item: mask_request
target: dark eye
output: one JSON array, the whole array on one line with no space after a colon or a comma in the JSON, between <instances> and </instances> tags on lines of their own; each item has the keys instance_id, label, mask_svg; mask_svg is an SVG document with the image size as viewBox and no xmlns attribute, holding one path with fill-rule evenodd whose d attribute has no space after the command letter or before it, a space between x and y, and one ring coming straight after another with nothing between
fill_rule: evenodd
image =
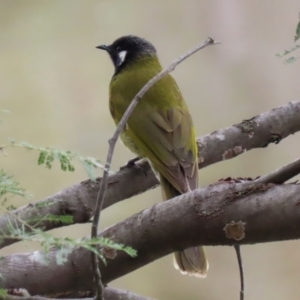
<instances>
[{"instance_id":1,"label":"dark eye","mask_svg":"<svg viewBox=\"0 0 300 300\"><path fill-rule=\"evenodd\" d=\"M121 51L121 47L118 46L116 49L117 52L120 52Z\"/></svg>"}]
</instances>

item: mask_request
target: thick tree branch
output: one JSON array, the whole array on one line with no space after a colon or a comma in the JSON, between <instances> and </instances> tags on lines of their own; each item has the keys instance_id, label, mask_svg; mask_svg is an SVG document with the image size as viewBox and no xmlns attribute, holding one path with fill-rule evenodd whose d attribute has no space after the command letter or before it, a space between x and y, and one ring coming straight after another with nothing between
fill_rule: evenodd
<instances>
[{"instance_id":1,"label":"thick tree branch","mask_svg":"<svg viewBox=\"0 0 300 300\"><path fill-rule=\"evenodd\" d=\"M245 120L238 124L222 129L216 131L212 133L197 139L198 147L200 152L199 163L199 167L205 167L208 165L224 160L230 159L252 149L266 147L271 143L277 144L284 138L300 130L300 101L295 102L291 102L285 106L273 109L267 112L263 113L248 120Z\"/></svg>"},{"instance_id":2,"label":"thick tree branch","mask_svg":"<svg viewBox=\"0 0 300 300\"><path fill-rule=\"evenodd\" d=\"M108 260L107 266L100 265L104 285L155 260L173 252L197 245L218 245L251 244L300 238L300 185L292 184L278 185L248 182L223 181L155 205L103 231L101 235L112 239L116 242L131 246L138 251L138 255L135 259L122 252L113 253L109 249L109 256L114 258ZM83 249L75 249L70 255L67 263L63 265L56 265L56 252L54 248L49 254L50 263L46 266L41 263L39 252L7 256L0 260L1 278L1 288L22 287L28 290L31 294L54 295L58 293L73 292L94 291L94 286L91 279L93 275L90 265L90 255L88 251ZM54 283L51 279L54 275L57 279Z\"/></svg>"},{"instance_id":3,"label":"thick tree branch","mask_svg":"<svg viewBox=\"0 0 300 300\"><path fill-rule=\"evenodd\" d=\"M104 299L107 300L155 300L155 299L142 296L136 294L131 292L119 289L108 287L107 286L104 290ZM26 296L26 290L22 292L22 289L17 289L13 290L11 289L8 291L14 295L8 295L2 300L94 300L94 298L90 298L84 297L87 295L82 295L81 294L82 298L47 298L40 296ZM16 294L21 296L15 296Z\"/></svg>"},{"instance_id":4,"label":"thick tree branch","mask_svg":"<svg viewBox=\"0 0 300 300\"><path fill-rule=\"evenodd\" d=\"M120 289L111 288L107 287L104 291L104 298L108 300L155 300L155 299L142 296L136 294L129 291L120 290Z\"/></svg>"},{"instance_id":5,"label":"thick tree branch","mask_svg":"<svg viewBox=\"0 0 300 300\"><path fill-rule=\"evenodd\" d=\"M278 142L278 137L284 138L300 130L300 101L294 101L282 107L277 108L236 125L219 130L205 136L197 138L197 142L200 150L199 165L199 169L222 160L229 159L252 149L266 146L269 142ZM95 206L95 201L101 179L98 179L97 183L88 180L67 188L56 194L47 198L20 208L7 214L0 215L0 230L5 234L9 233L8 226L15 222L16 217L28 223L30 219L43 218L48 214L61 215L73 215L73 223L84 223L88 222L93 214L93 210ZM109 177L108 182L108 188L106 192L103 209L118 202L148 190L157 186L158 182L146 161L139 161L143 171L137 170L133 168L126 168ZM64 226L56 222L41 222L39 226L47 230ZM0 249L15 242L15 240L9 239L5 239L0 242Z\"/></svg>"}]
</instances>

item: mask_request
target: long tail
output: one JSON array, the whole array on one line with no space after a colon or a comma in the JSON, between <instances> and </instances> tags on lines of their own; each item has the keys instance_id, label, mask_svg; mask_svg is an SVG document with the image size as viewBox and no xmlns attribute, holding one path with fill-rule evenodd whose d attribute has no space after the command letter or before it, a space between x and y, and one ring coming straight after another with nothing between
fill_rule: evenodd
<instances>
[{"instance_id":1,"label":"long tail","mask_svg":"<svg viewBox=\"0 0 300 300\"><path fill-rule=\"evenodd\" d=\"M191 275L198 277L205 277L208 270L209 266L204 250L202 246L198 247L192 247L179 252L174 253L174 267L179 270L182 274L186 274ZM169 181L160 174L160 180L162 191L164 201L179 195L181 194L169 183Z\"/></svg>"}]
</instances>

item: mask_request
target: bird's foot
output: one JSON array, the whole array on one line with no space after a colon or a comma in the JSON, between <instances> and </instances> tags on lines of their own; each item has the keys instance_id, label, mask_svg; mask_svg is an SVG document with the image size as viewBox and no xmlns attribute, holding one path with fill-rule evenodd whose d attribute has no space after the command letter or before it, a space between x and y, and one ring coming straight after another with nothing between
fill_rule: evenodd
<instances>
[{"instance_id":1,"label":"bird's foot","mask_svg":"<svg viewBox=\"0 0 300 300\"><path fill-rule=\"evenodd\" d=\"M140 160L142 159L140 157L136 157L134 158L129 160L124 166L120 167L120 171L121 170L128 168L131 168L142 171L145 175L147 178L147 174L143 167L142 167L139 165L135 163Z\"/></svg>"},{"instance_id":2,"label":"bird's foot","mask_svg":"<svg viewBox=\"0 0 300 300\"><path fill-rule=\"evenodd\" d=\"M128 168L134 168L138 169L142 168L140 166L135 163L139 160L141 159L139 157L135 157L135 158L129 160L125 165L120 167L120 171L121 170Z\"/></svg>"}]
</instances>

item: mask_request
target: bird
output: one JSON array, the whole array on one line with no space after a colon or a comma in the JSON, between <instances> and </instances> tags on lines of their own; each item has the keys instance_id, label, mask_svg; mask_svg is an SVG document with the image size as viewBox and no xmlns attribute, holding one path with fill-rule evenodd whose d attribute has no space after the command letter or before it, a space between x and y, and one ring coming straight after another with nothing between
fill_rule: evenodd
<instances>
[{"instance_id":1,"label":"bird","mask_svg":"<svg viewBox=\"0 0 300 300\"><path fill-rule=\"evenodd\" d=\"M120 136L125 146L140 158L147 158L160 182L163 200L167 200L191 191L198 187L198 150L195 138L195 132L193 122L187 106L176 82L171 75L167 74L150 88L141 99L131 114ZM119 38L109 45L102 45L95 47L108 53L114 66L114 73L111 79L109 89L109 107L111 115L116 125L118 124L130 103L144 85L163 69L158 58L156 49L148 40L132 35L127 35ZM174 265L181 273L201 277L205 277L209 267L203 246L187 248L174 253Z\"/></svg>"}]
</instances>

